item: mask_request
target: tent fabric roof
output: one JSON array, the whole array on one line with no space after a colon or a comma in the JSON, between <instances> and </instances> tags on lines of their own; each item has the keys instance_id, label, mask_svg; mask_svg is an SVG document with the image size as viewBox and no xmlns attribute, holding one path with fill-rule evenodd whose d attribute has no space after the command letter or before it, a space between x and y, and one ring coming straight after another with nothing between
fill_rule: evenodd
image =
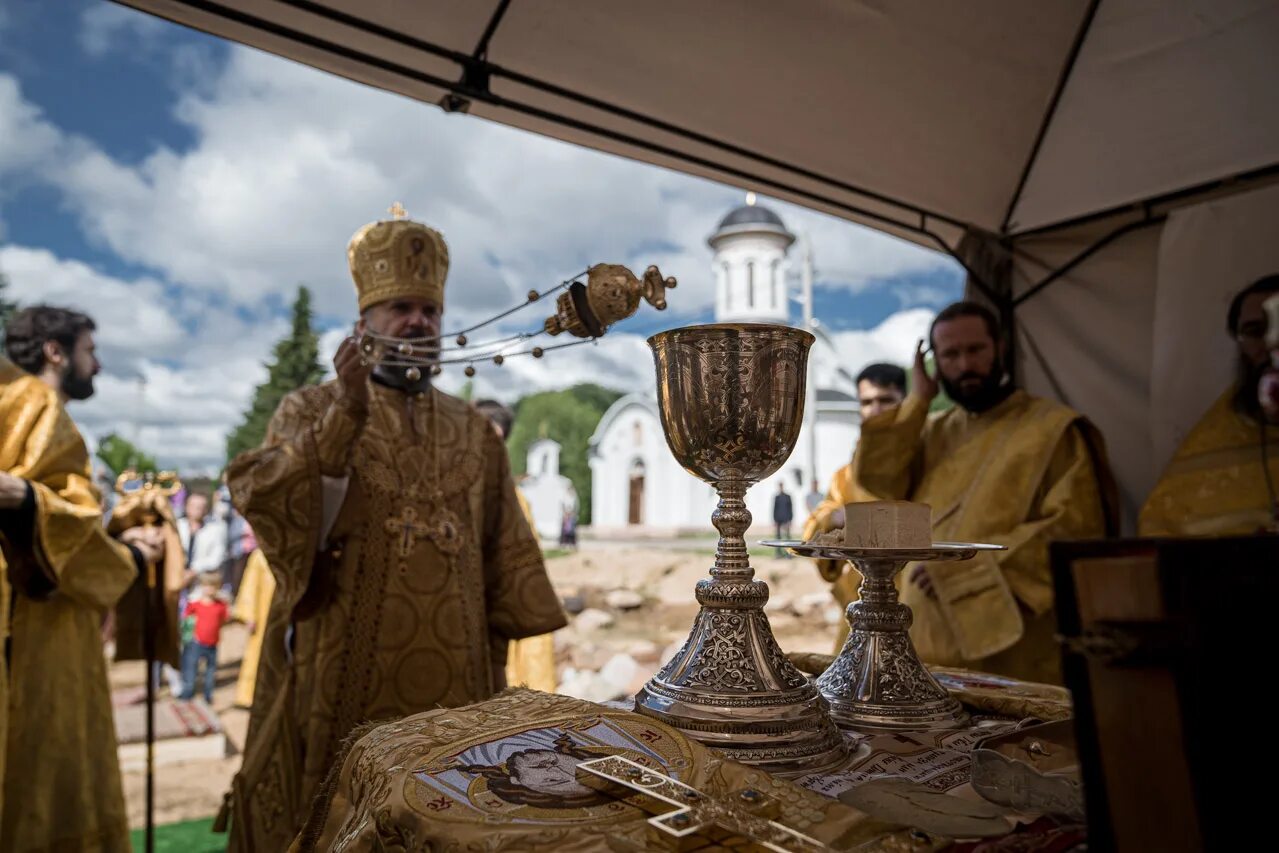
<instances>
[{"instance_id":1,"label":"tent fabric roof","mask_svg":"<svg viewBox=\"0 0 1279 853\"><path fill-rule=\"evenodd\" d=\"M1149 201L1241 175L1267 177L1276 172L1279 129L1272 88L1279 74L1279 2L1275 0L1008 0L778 3L762 0L725 2L557 0L555 4L480 0L123 0L127 5L391 91L562 139L757 190L937 247L954 248L965 229L1014 234Z\"/></svg>"}]
</instances>

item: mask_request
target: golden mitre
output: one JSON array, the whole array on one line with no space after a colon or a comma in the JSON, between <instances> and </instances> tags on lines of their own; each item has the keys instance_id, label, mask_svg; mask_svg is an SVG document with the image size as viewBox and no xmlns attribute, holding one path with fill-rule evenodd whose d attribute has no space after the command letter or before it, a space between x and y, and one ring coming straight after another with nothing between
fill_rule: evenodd
<instances>
[{"instance_id":1,"label":"golden mitre","mask_svg":"<svg viewBox=\"0 0 1279 853\"><path fill-rule=\"evenodd\" d=\"M348 246L348 260L358 297L358 308L362 312L374 304L396 298L413 297L428 299L442 309L444 304L444 287L449 265L448 248L441 234L432 228L404 217L402 208L397 204L390 210L396 218L374 222L365 226L355 233Z\"/></svg>"}]
</instances>

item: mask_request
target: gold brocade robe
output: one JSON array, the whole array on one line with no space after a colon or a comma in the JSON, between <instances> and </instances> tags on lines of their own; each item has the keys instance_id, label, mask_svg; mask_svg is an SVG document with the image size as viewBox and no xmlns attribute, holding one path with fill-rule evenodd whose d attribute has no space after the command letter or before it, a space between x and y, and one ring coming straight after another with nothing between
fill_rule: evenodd
<instances>
[{"instance_id":1,"label":"gold brocade robe","mask_svg":"<svg viewBox=\"0 0 1279 853\"><path fill-rule=\"evenodd\" d=\"M899 577L902 601L913 608L912 638L922 660L929 664L961 666L1039 682L1060 683L1060 659L1054 636L1053 594L1047 550L1050 540L1103 537L1117 528L1115 491L1100 435L1086 419L1060 404L1016 390L989 411L975 415L958 406L929 418L926 402L911 395L900 407L865 421L852 465L855 482L879 499L902 499L931 504L934 541L985 542L1007 546L1007 551L980 552L972 560L924 564L935 594L930 596L908 578L915 566L908 566Z\"/></svg>"},{"instance_id":2,"label":"gold brocade robe","mask_svg":"<svg viewBox=\"0 0 1279 853\"><path fill-rule=\"evenodd\" d=\"M836 472L826 495L806 521L801 538L808 542L818 535L829 531L834 528L833 517L836 510L842 510L846 504L875 500L874 496L858 486L852 475L852 463ZM861 580L861 575L846 562L833 560L814 560L820 575L832 585L832 595L843 610L858 597L858 590ZM835 646L836 655L841 650L850 631L847 621L841 618Z\"/></svg>"},{"instance_id":3,"label":"gold brocade robe","mask_svg":"<svg viewBox=\"0 0 1279 853\"><path fill-rule=\"evenodd\" d=\"M245 708L252 706L254 691L263 639L268 624L270 608L276 584L275 580L260 549L255 549L249 556L235 601L233 613L236 619L253 627L252 633L248 636L241 661L234 703Z\"/></svg>"},{"instance_id":4,"label":"gold brocade robe","mask_svg":"<svg viewBox=\"0 0 1279 853\"><path fill-rule=\"evenodd\" d=\"M91 482L89 458L82 438L51 388L0 358L0 468L31 483L36 499L35 522L28 551L1 536L0 576L5 577L0 619L12 618L5 627L11 644L8 677L0 682L0 732L3 736L3 799L0 803L0 850L129 851L128 825L116 751L116 741L100 626L104 610L115 603L138 574L129 550L109 538L103 528L98 495Z\"/></svg>"},{"instance_id":5,"label":"gold brocade robe","mask_svg":"<svg viewBox=\"0 0 1279 853\"><path fill-rule=\"evenodd\" d=\"M553 636L549 633L513 641L510 646L506 670L507 684L512 687L525 687L549 693L554 693L558 685L555 665ZM537 535L531 507L523 493L517 486L515 492L522 513L536 541Z\"/></svg>"},{"instance_id":6,"label":"gold brocade robe","mask_svg":"<svg viewBox=\"0 0 1279 853\"><path fill-rule=\"evenodd\" d=\"M1262 453L1262 431L1260 423L1238 412L1231 403L1236 389L1231 388L1212 406L1186 437L1143 507L1139 519L1139 533L1144 536L1250 535L1265 529L1274 522ZM1270 427L1265 432L1270 481L1279 486L1279 428Z\"/></svg>"},{"instance_id":7,"label":"gold brocade robe","mask_svg":"<svg viewBox=\"0 0 1279 853\"><path fill-rule=\"evenodd\" d=\"M486 419L462 401L437 391L411 395L371 383L368 414L361 414L332 382L289 394L273 417L264 447L236 458L228 474L234 502L250 523L277 583L263 644L242 769L231 789L232 850L281 850L286 848L344 739L358 724L441 707L455 707L487 698L500 686L508 641L558 629L566 620L547 578L540 551L519 511L504 445ZM346 496L327 540L322 542L324 491L347 476Z\"/></svg>"}]
</instances>

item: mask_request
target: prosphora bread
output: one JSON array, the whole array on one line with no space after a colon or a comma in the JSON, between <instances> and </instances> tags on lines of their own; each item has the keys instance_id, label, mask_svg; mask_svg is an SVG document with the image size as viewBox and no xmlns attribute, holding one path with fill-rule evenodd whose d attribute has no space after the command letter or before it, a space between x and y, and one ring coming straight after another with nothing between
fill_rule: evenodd
<instances>
[{"instance_id":1,"label":"prosphora bread","mask_svg":"<svg viewBox=\"0 0 1279 853\"><path fill-rule=\"evenodd\" d=\"M849 547L876 548L929 548L932 543L931 518L931 507L927 504L904 501L874 501L846 504L845 509L844 543Z\"/></svg>"}]
</instances>

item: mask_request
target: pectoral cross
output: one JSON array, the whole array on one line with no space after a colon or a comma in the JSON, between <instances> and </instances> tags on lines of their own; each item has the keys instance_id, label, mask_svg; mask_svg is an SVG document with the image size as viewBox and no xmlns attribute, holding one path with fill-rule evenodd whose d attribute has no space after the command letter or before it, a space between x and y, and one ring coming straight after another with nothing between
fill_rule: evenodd
<instances>
[{"instance_id":1,"label":"pectoral cross","mask_svg":"<svg viewBox=\"0 0 1279 853\"><path fill-rule=\"evenodd\" d=\"M408 557L412 552L418 539L430 537L435 531L435 527L419 522L416 510L410 506L405 506L399 518L388 518L383 525L387 533L400 536L399 552L401 557Z\"/></svg>"}]
</instances>

